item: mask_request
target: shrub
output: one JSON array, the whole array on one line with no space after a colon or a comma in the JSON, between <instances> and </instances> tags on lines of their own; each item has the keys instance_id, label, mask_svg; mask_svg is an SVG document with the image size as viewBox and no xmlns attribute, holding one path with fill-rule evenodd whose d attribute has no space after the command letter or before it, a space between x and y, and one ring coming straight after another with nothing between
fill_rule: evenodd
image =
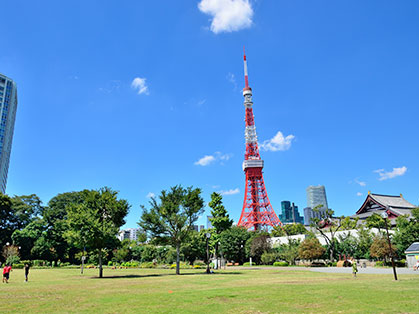
<instances>
[{"instance_id":1,"label":"shrub","mask_svg":"<svg viewBox=\"0 0 419 314\"><path fill-rule=\"evenodd\" d=\"M246 262L242 264L244 265L242 266L250 266L250 262ZM252 266L258 265L254 262L252 262Z\"/></svg>"},{"instance_id":2,"label":"shrub","mask_svg":"<svg viewBox=\"0 0 419 314\"><path fill-rule=\"evenodd\" d=\"M17 264L13 264L12 267L16 269L23 269L24 265L25 264L19 263L15 263Z\"/></svg>"},{"instance_id":3,"label":"shrub","mask_svg":"<svg viewBox=\"0 0 419 314\"><path fill-rule=\"evenodd\" d=\"M193 268L196 269L202 269L207 268L205 266L201 265L194 265Z\"/></svg>"},{"instance_id":4,"label":"shrub","mask_svg":"<svg viewBox=\"0 0 419 314\"><path fill-rule=\"evenodd\" d=\"M273 253L269 253L265 252L266 253L263 253L261 257L261 261L263 265L273 265L277 258L277 254Z\"/></svg>"},{"instance_id":5,"label":"shrub","mask_svg":"<svg viewBox=\"0 0 419 314\"><path fill-rule=\"evenodd\" d=\"M198 265L199 266L206 266L206 264L201 260L195 260L193 264L194 266Z\"/></svg>"},{"instance_id":6,"label":"shrub","mask_svg":"<svg viewBox=\"0 0 419 314\"><path fill-rule=\"evenodd\" d=\"M383 267L384 265L384 261L377 261L375 264L376 267Z\"/></svg>"},{"instance_id":7,"label":"shrub","mask_svg":"<svg viewBox=\"0 0 419 314\"><path fill-rule=\"evenodd\" d=\"M157 265L152 262L144 262L140 264L140 268L156 268Z\"/></svg>"},{"instance_id":8,"label":"shrub","mask_svg":"<svg viewBox=\"0 0 419 314\"><path fill-rule=\"evenodd\" d=\"M274 261L273 266L280 266L282 267L289 266L289 263L285 261L278 261L280 262L275 262Z\"/></svg>"},{"instance_id":9,"label":"shrub","mask_svg":"<svg viewBox=\"0 0 419 314\"><path fill-rule=\"evenodd\" d=\"M108 264L108 266L113 266L115 264L111 261L109 261Z\"/></svg>"},{"instance_id":10,"label":"shrub","mask_svg":"<svg viewBox=\"0 0 419 314\"><path fill-rule=\"evenodd\" d=\"M180 269L190 269L191 267L190 265L184 262L180 262L180 266L179 264ZM176 263L170 265L170 269L176 269Z\"/></svg>"}]
</instances>

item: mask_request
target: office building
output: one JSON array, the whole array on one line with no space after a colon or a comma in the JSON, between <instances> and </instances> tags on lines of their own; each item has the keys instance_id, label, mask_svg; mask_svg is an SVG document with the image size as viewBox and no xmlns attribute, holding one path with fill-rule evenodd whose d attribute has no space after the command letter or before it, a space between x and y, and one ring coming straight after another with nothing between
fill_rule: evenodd
<instances>
[{"instance_id":1,"label":"office building","mask_svg":"<svg viewBox=\"0 0 419 314\"><path fill-rule=\"evenodd\" d=\"M6 190L7 178L13 137L15 120L17 107L17 88L15 82L9 78L1 74L0 75L0 113L1 117L0 128L0 191L4 194Z\"/></svg>"},{"instance_id":2,"label":"office building","mask_svg":"<svg viewBox=\"0 0 419 314\"><path fill-rule=\"evenodd\" d=\"M281 204L281 213L279 216L279 218L283 224L290 223L299 223L303 224L304 223L304 219L300 215L298 211L298 206L295 206L295 204L290 202L291 201L282 201Z\"/></svg>"},{"instance_id":3,"label":"office building","mask_svg":"<svg viewBox=\"0 0 419 314\"><path fill-rule=\"evenodd\" d=\"M211 223L211 218L212 220L213 216L207 216L207 229L212 229L213 227Z\"/></svg>"},{"instance_id":4,"label":"office building","mask_svg":"<svg viewBox=\"0 0 419 314\"><path fill-rule=\"evenodd\" d=\"M327 198L326 196L325 187L321 185L317 186L310 186L306 189L307 197L307 206L304 210L304 217L305 225L310 225L312 218L317 218L321 219L325 214L325 213L328 208ZM314 211L313 209L320 205L321 207L317 208L318 211Z\"/></svg>"},{"instance_id":5,"label":"office building","mask_svg":"<svg viewBox=\"0 0 419 314\"><path fill-rule=\"evenodd\" d=\"M120 230L119 234L118 235L118 239L121 241L128 239L132 241L136 241L140 232L140 229L138 228L131 228L124 230Z\"/></svg>"}]
</instances>

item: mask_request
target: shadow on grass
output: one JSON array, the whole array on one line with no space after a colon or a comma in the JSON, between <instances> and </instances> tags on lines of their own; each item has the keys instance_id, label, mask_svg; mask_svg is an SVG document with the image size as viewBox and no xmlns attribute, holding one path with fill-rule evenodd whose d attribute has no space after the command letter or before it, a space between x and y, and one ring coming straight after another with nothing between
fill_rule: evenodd
<instances>
[{"instance_id":1,"label":"shadow on grass","mask_svg":"<svg viewBox=\"0 0 419 314\"><path fill-rule=\"evenodd\" d=\"M97 276L93 277L90 277L90 279L114 279L141 278L156 277L173 276L177 276L175 273L169 273L165 274L148 274L140 275L132 274L122 275L124 274L119 275L103 276L103 278L101 278ZM191 276L191 275L198 276L202 276L223 275L239 275L243 272L239 272L235 271L236 272L227 272L223 273L215 272L211 274L206 274L205 272L193 273L182 273L178 276Z\"/></svg>"}]
</instances>

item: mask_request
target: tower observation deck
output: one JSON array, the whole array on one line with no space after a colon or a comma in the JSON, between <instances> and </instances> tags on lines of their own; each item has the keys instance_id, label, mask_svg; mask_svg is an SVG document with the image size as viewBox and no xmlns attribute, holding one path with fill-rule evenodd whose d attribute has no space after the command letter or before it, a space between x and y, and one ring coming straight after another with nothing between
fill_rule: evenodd
<instances>
[{"instance_id":1,"label":"tower observation deck","mask_svg":"<svg viewBox=\"0 0 419 314\"><path fill-rule=\"evenodd\" d=\"M261 158L259 152L255 123L254 122L252 94L252 90L249 86L246 55L244 53L244 66L245 86L243 90L245 113L245 136L246 150L243 163L243 170L245 173L246 182L245 183L245 192L243 206L238 225L251 229L258 230L264 228L274 227L282 224L273 209L269 200L265 187L262 170L264 166L264 162Z\"/></svg>"}]
</instances>

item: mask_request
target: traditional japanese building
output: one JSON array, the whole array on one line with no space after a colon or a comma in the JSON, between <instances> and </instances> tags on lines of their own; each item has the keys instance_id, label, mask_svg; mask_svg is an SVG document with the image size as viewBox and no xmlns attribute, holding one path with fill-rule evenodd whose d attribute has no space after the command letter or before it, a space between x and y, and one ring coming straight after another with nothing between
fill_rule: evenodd
<instances>
[{"instance_id":1,"label":"traditional japanese building","mask_svg":"<svg viewBox=\"0 0 419 314\"><path fill-rule=\"evenodd\" d=\"M403 198L402 193L398 196L387 195L375 194L369 192L367 197L361 207L352 218L356 218L357 217L361 220L363 220L374 214L380 215L386 210L389 219L394 219L401 215L411 215L411 210L417 207L409 202Z\"/></svg>"}]
</instances>

